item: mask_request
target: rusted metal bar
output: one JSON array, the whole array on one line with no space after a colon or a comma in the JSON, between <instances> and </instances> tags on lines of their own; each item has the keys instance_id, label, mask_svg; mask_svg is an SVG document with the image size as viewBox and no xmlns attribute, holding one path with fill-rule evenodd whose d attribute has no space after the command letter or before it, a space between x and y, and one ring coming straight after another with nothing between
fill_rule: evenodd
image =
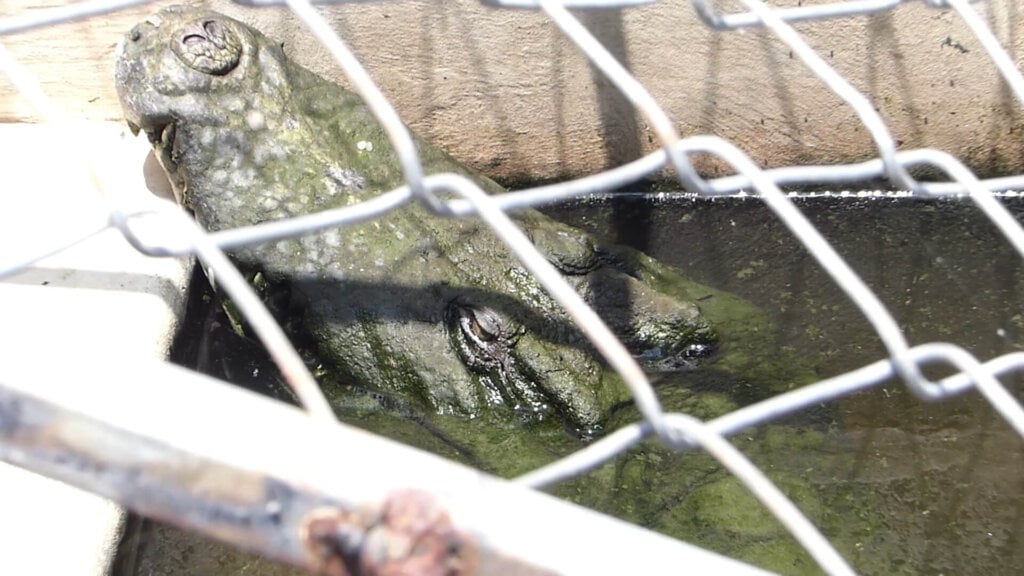
<instances>
[{"instance_id":1,"label":"rusted metal bar","mask_svg":"<svg viewBox=\"0 0 1024 576\"><path fill-rule=\"evenodd\" d=\"M161 362L78 359L45 368L5 361L0 368L0 459L117 500L131 510L315 572L334 575L362 574L627 573L644 566L683 567L698 572L761 573L753 567L535 492L346 425L319 423L297 409Z\"/></svg>"}]
</instances>

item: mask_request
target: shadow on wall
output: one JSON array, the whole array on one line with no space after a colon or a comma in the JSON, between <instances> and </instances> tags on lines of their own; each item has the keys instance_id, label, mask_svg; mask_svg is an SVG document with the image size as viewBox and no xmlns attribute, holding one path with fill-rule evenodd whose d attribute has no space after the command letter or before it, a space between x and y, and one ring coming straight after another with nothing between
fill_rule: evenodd
<instances>
[{"instance_id":1,"label":"shadow on wall","mask_svg":"<svg viewBox=\"0 0 1024 576\"><path fill-rule=\"evenodd\" d=\"M630 101L595 66L591 65L591 74L597 94L600 122L605 149L607 167L612 167L621 165L640 158L643 154L637 117L638 112ZM630 70L623 19L621 10L602 10L581 14L581 20L590 31L626 69ZM649 247L649 234L651 219L651 205L645 204L641 210L634 207L627 211L620 205L613 204L612 228L615 241L634 246L645 252Z\"/></svg>"}]
</instances>

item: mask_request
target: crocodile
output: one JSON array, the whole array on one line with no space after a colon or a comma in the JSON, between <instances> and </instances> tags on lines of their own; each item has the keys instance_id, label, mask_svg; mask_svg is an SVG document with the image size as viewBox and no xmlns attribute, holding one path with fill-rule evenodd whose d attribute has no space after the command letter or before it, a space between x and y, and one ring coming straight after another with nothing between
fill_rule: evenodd
<instances>
[{"instance_id":1,"label":"crocodile","mask_svg":"<svg viewBox=\"0 0 1024 576\"><path fill-rule=\"evenodd\" d=\"M316 356L333 378L392 395L434 413L473 417L494 409L510 410L527 418L558 418L583 435L600 428L610 407L629 398L621 380L608 369L579 328L480 219L444 217L412 201L371 221L232 250L230 254L240 268L261 279L291 331L313 342ZM398 157L381 125L358 95L309 71L286 56L282 45L238 20L205 9L175 6L160 10L130 30L116 49L115 82L126 120L134 133L145 132L180 201L208 231L225 230L308 214L370 200L406 184ZM743 301L695 282L635 250L607 242L529 209L515 213L514 220L541 253L603 318L645 369L656 371L694 370L721 355L722 331L712 316L717 315L732 333L757 333L765 322L759 310ZM489 195L504 194L506 189L413 135L426 174L454 173L472 180Z\"/></svg>"}]
</instances>

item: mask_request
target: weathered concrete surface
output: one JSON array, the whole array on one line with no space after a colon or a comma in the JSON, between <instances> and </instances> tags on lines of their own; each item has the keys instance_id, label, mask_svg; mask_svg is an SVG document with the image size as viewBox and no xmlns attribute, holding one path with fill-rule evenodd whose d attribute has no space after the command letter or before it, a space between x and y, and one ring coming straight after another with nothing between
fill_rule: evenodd
<instances>
[{"instance_id":1,"label":"weathered concrete surface","mask_svg":"<svg viewBox=\"0 0 1024 576\"><path fill-rule=\"evenodd\" d=\"M549 179L581 175L630 160L658 146L652 132L617 92L604 81L541 13L486 8L474 0L371 2L327 8L331 22L358 54L405 119L418 132L489 175L506 179ZM664 2L621 11L579 12L584 22L644 83L674 119L681 135L714 133L734 141L765 166L862 160L874 156L871 140L849 109L812 77L781 43L762 31L716 32L704 27L687 3ZM932 9L917 1L880 15L798 25L810 43L856 86L870 95L903 148L929 146L951 151L985 174L1020 171L1024 160L1020 110L976 40L952 11ZM113 47L122 33L165 2L84 22L4 38L11 51L37 73L45 88L70 110L90 119L115 119L120 117L111 79ZM329 57L285 9L248 10L219 1L206 4L252 23L283 42L292 55L316 71L340 77ZM1024 5L1009 0L975 4L1016 61L1024 55ZM0 120L23 121L32 117L23 101L0 80ZM14 0L0 7L3 14L24 13L34 1ZM715 165L702 161L702 168L715 173Z\"/></svg>"},{"instance_id":2,"label":"weathered concrete surface","mask_svg":"<svg viewBox=\"0 0 1024 576\"><path fill-rule=\"evenodd\" d=\"M88 389L105 366L118 366L128 358L166 358L183 309L191 261L143 257L116 230L108 229L60 253L0 279L0 382L28 382L60 365L77 375L59 382L68 389ZM95 495L0 462L0 540L4 543L0 557L0 574L100 576L107 575L125 514L117 505ZM90 185L90 179L50 126L0 125L0 156L4 161L4 208L0 214L0 270L49 252L102 227L107 220L102 197ZM145 140L125 137L126 127L111 122L77 126L77 132L90 147L81 154L90 158L107 195L126 208L151 209L158 206L141 168L150 148ZM144 226L156 233L155 221Z\"/></svg>"}]
</instances>

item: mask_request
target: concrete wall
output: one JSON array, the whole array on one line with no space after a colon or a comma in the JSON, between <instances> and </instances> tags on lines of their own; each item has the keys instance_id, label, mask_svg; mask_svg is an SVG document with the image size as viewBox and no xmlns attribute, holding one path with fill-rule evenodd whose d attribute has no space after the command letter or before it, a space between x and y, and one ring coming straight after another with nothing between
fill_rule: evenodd
<instances>
[{"instance_id":1,"label":"concrete wall","mask_svg":"<svg viewBox=\"0 0 1024 576\"><path fill-rule=\"evenodd\" d=\"M604 81L540 13L487 8L472 0L446 0L442 2L368 2L327 8L332 23L358 54L406 120L418 132L488 174L505 179L549 179L576 176L628 161L656 147L654 135L623 98ZM765 166L862 160L874 156L871 140L849 109L812 77L781 43L762 31L716 33L702 25L687 2L664 2L629 10L579 12L585 23L644 83L674 119L681 134L713 133L734 141ZM798 25L810 43L856 86L870 95L903 148L933 146L952 152L985 174L1021 171L1024 152L1020 109L975 39L952 12L928 8L917 1L885 14ZM3 39L13 53L37 73L47 90L73 112L91 119L117 119L120 114L111 83L111 54L121 34L160 3L139 9ZM251 23L280 40L294 57L320 73L338 77L330 58L283 8L253 10L212 2L218 9ZM1024 54L1023 5L1010 0L975 3L1016 61ZM24 102L0 80L0 121L26 121L32 117ZM10 0L0 10L8 14L29 10L30 0ZM715 163L701 162L704 171L717 172Z\"/></svg>"},{"instance_id":2,"label":"concrete wall","mask_svg":"<svg viewBox=\"0 0 1024 576\"><path fill-rule=\"evenodd\" d=\"M47 378L69 390L90 390L110 366L123 366L127 359L165 358L169 353L179 318L183 315L192 265L190 260L151 258L138 253L115 229L108 229L0 280L0 381L5 387L4 399L12 406L9 386ZM103 184L106 196L100 196L80 164L68 160L69 146L54 146L55 132L47 126L0 124L0 158L2 163L4 208L0 213L0 271L51 252L102 228L108 220L106 199L111 199L127 211L161 209L156 197L150 193L142 166L150 147L144 139L125 138L122 124L93 122L76 127L82 139L94 144L81 153L91 162L96 179ZM0 574L30 576L102 576L108 573L122 525L123 510L103 498L0 462L0 543ZM147 234L170 234L172 229L153 218L136 225ZM53 375L61 366L74 372L72 379ZM8 446L4 457L18 459L19 451ZM83 442L104 442L83 432Z\"/></svg>"}]
</instances>

